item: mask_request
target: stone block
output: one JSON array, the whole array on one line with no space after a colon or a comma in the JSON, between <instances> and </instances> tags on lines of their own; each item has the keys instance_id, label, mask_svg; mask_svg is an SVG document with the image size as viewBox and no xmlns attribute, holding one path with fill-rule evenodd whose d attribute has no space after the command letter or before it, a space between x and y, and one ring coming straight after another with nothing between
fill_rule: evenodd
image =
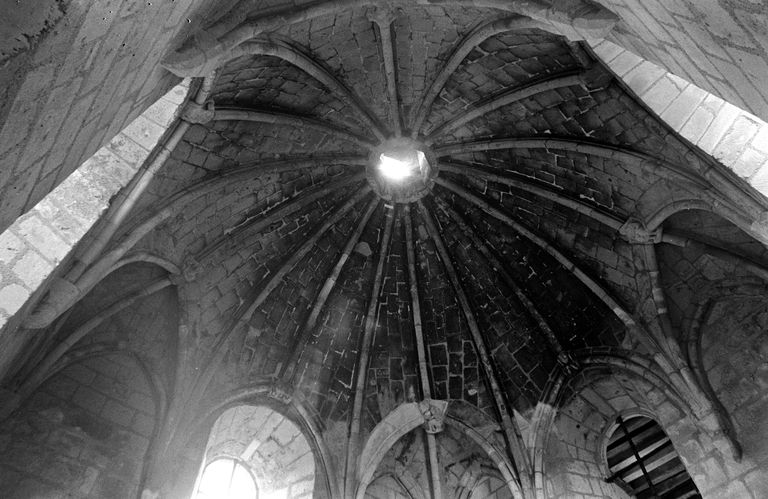
<instances>
[{"instance_id":1,"label":"stone block","mask_svg":"<svg viewBox=\"0 0 768 499\"><path fill-rule=\"evenodd\" d=\"M693 466L689 471L695 483L700 486L700 491L704 493L723 484L728 479L723 471L721 463L715 457L710 457L696 464L692 462Z\"/></svg>"},{"instance_id":2,"label":"stone block","mask_svg":"<svg viewBox=\"0 0 768 499\"><path fill-rule=\"evenodd\" d=\"M128 428L130 427L134 417L135 411L119 402L108 398L99 414L108 420Z\"/></svg>"},{"instance_id":3,"label":"stone block","mask_svg":"<svg viewBox=\"0 0 768 499\"><path fill-rule=\"evenodd\" d=\"M734 120L714 149L713 156L727 165L733 165L742 154L745 147L752 139L756 135L760 125L756 120L742 114Z\"/></svg>"},{"instance_id":4,"label":"stone block","mask_svg":"<svg viewBox=\"0 0 768 499\"><path fill-rule=\"evenodd\" d=\"M752 177L768 160L768 155L757 151L749 147L746 147L738 159L734 161L732 169L739 177L746 178Z\"/></svg>"},{"instance_id":5,"label":"stone block","mask_svg":"<svg viewBox=\"0 0 768 499\"><path fill-rule=\"evenodd\" d=\"M698 106L687 121L680 130L681 135L695 144L699 141L707 129L715 119L715 114L704 106Z\"/></svg>"},{"instance_id":6,"label":"stone block","mask_svg":"<svg viewBox=\"0 0 768 499\"><path fill-rule=\"evenodd\" d=\"M120 133L110 141L109 148L129 165L136 170L141 166L148 155L149 151L131 139L126 134Z\"/></svg>"},{"instance_id":7,"label":"stone block","mask_svg":"<svg viewBox=\"0 0 768 499\"><path fill-rule=\"evenodd\" d=\"M720 111L716 114L714 119L697 143L700 148L706 152L711 153L714 151L715 147L720 141L727 130L731 127L734 122L742 113L737 107L725 102Z\"/></svg>"},{"instance_id":8,"label":"stone block","mask_svg":"<svg viewBox=\"0 0 768 499\"><path fill-rule=\"evenodd\" d=\"M614 43L604 40L597 43L589 42L592 48L595 52L604 62L609 63L626 50Z\"/></svg>"},{"instance_id":9,"label":"stone block","mask_svg":"<svg viewBox=\"0 0 768 499\"><path fill-rule=\"evenodd\" d=\"M20 281L31 290L35 290L49 275L53 269L53 265L35 252L30 250L25 253L13 266L13 272Z\"/></svg>"},{"instance_id":10,"label":"stone block","mask_svg":"<svg viewBox=\"0 0 768 499\"><path fill-rule=\"evenodd\" d=\"M176 115L179 105L171 101L165 97L163 97L145 111L143 115L152 122L166 129L171 125Z\"/></svg>"},{"instance_id":11,"label":"stone block","mask_svg":"<svg viewBox=\"0 0 768 499\"><path fill-rule=\"evenodd\" d=\"M743 477L743 481L746 487L752 494L753 498L768 497L768 472L763 468L758 468L748 473Z\"/></svg>"},{"instance_id":12,"label":"stone block","mask_svg":"<svg viewBox=\"0 0 768 499\"><path fill-rule=\"evenodd\" d=\"M762 497L759 495L755 495L741 481L733 481L720 490L714 491L712 492L711 496L725 499L736 498L755 498Z\"/></svg>"},{"instance_id":13,"label":"stone block","mask_svg":"<svg viewBox=\"0 0 768 499\"><path fill-rule=\"evenodd\" d=\"M612 59L609 66L619 77L623 77L641 64L644 61L638 56L629 51L625 50Z\"/></svg>"},{"instance_id":14,"label":"stone block","mask_svg":"<svg viewBox=\"0 0 768 499\"><path fill-rule=\"evenodd\" d=\"M56 263L64 258L70 250L71 246L50 229L36 213L32 213L18 224L17 233L20 237L24 238L27 243L38 251L51 262Z\"/></svg>"},{"instance_id":15,"label":"stone block","mask_svg":"<svg viewBox=\"0 0 768 499\"><path fill-rule=\"evenodd\" d=\"M667 74L665 77L660 79L642 96L646 104L656 113L661 114L681 93L682 89L677 83L672 80L671 75Z\"/></svg>"},{"instance_id":16,"label":"stone block","mask_svg":"<svg viewBox=\"0 0 768 499\"><path fill-rule=\"evenodd\" d=\"M768 125L763 122L760 127L756 135L750 143L750 147L756 151L764 154L768 154Z\"/></svg>"},{"instance_id":17,"label":"stone block","mask_svg":"<svg viewBox=\"0 0 768 499\"><path fill-rule=\"evenodd\" d=\"M23 305L30 296L30 291L23 287L16 284L10 284L0 288L0 309L4 310L9 315L15 314ZM2 281L0 281L0 285L2 285Z\"/></svg>"},{"instance_id":18,"label":"stone block","mask_svg":"<svg viewBox=\"0 0 768 499\"><path fill-rule=\"evenodd\" d=\"M107 400L105 396L85 386L81 386L76 392L72 400L75 404L85 409L93 414L99 414Z\"/></svg>"},{"instance_id":19,"label":"stone block","mask_svg":"<svg viewBox=\"0 0 768 499\"><path fill-rule=\"evenodd\" d=\"M7 230L0 235L0 264L9 264L24 251L25 245L23 241L12 232Z\"/></svg>"},{"instance_id":20,"label":"stone block","mask_svg":"<svg viewBox=\"0 0 768 499\"><path fill-rule=\"evenodd\" d=\"M707 94L705 91L693 85L689 85L681 94L677 96L661 115L661 118L665 120L673 129L679 131L696 110L703 101Z\"/></svg>"},{"instance_id":21,"label":"stone block","mask_svg":"<svg viewBox=\"0 0 768 499\"><path fill-rule=\"evenodd\" d=\"M666 70L648 61L643 61L622 77L627 84L637 95L641 96L666 74Z\"/></svg>"}]
</instances>

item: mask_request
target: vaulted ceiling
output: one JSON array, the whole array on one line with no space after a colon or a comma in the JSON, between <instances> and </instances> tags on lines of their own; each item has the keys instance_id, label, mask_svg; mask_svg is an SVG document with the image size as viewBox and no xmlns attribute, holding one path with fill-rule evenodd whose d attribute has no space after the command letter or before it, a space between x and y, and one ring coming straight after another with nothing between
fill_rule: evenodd
<instances>
[{"instance_id":1,"label":"vaulted ceiling","mask_svg":"<svg viewBox=\"0 0 768 499\"><path fill-rule=\"evenodd\" d=\"M45 383L43 402L57 393L55 372L103 354L130 353L122 368L102 364L129 379L144 375L156 425L147 430L147 489L167 487L165 460L195 469L202 454L252 456L252 465L274 475L276 463L288 470L288 453L275 460L245 442L267 441L270 435L235 435L259 430L264 418L284 418L292 439L301 432L302 460L315 459L317 474L309 484L333 497L365 494L406 494L399 489L448 487L456 497L469 497L473 490L541 491L546 443L571 445L554 422L559 407L575 422L568 438L587 440L580 424L591 417L590 439L623 408L602 403L600 417L578 412L590 376L640 374L651 395L698 407L701 379L696 380L696 332L721 296L762 294L768 270L765 246L756 240L768 203L734 174L675 133L599 60L585 40L602 39L618 21L609 11L587 0L513 2L492 0L262 2L228 0L211 7L208 24L167 49L164 66L178 76L191 77L189 96L150 160L115 205L94 232L98 245L87 236L39 306L46 327L31 334L14 379L25 398ZM382 156L418 158L418 174L390 181L379 167ZM756 300L738 315L745 324L763 302ZM223 431L223 441L203 442L210 427ZM422 425L430 436L418 440L410 430ZM412 425L387 425L393 417ZM596 392L612 393L612 381Z\"/></svg>"},{"instance_id":2,"label":"vaulted ceiling","mask_svg":"<svg viewBox=\"0 0 768 499\"><path fill-rule=\"evenodd\" d=\"M461 399L491 411L494 404L482 362L490 363L509 403L522 414L533 407L556 370L568 368L568 353L598 346L632 345L632 315L644 299L635 278L636 266L627 221L661 208L661 201L700 184L690 150L623 88L582 44L544 30L538 21L488 8L447 6L361 6L288 21L235 47L199 92L211 91L199 119L173 153L145 206L165 202L177 211L143 243L183 264L190 282L182 290L190 306L188 322L200 336L200 359L220 387L276 377L301 391L326 423L347 420L355 387L354 375L363 350L368 367L366 425L375 425L389 404L420 398L417 335L423 342L433 397ZM410 139L430 157L433 176L424 190L406 200L385 199L371 169L380 144L400 135Z\"/></svg>"},{"instance_id":3,"label":"vaulted ceiling","mask_svg":"<svg viewBox=\"0 0 768 499\"><path fill-rule=\"evenodd\" d=\"M693 149L656 118L608 71L583 42L554 33L550 24L488 6L391 4L377 6L352 2L304 15L264 12L246 22L252 31L232 42L230 33L241 33L231 12L167 59L170 70L196 76L184 120L193 123L139 203L137 221L128 225L128 233L146 219L164 220L134 248L160 255L183 269L179 283L180 320L191 336L182 346L190 398L198 400L262 382L301 399L324 432L346 438L349 423L364 435L400 404L426 398L459 401L502 421L507 431L527 420L555 383L577 370L583 356L619 348L641 352L653 345L646 333L655 317L643 246L662 236L645 225L678 200L695 198L727 206L701 173L715 164ZM423 151L429 166L418 179L388 184L377 169L380 153L404 147ZM679 216L671 229L696 232L696 218ZM343 461L343 438L330 441L339 463ZM735 237L747 237L726 223L721 228ZM677 238L676 245L690 245L693 239ZM675 266L663 259L665 276Z\"/></svg>"}]
</instances>

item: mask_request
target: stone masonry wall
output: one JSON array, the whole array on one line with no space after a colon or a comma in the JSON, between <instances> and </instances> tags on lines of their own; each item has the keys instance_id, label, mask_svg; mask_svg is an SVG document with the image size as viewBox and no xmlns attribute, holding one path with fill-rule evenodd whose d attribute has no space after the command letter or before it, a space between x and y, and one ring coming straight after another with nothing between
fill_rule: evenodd
<instances>
[{"instance_id":1,"label":"stone masonry wall","mask_svg":"<svg viewBox=\"0 0 768 499\"><path fill-rule=\"evenodd\" d=\"M734 104L750 111L763 119L768 119L768 89L765 84L768 73L768 15L762 2L747 2L735 0L677 0L673 1L619 0L598 0L603 5L616 13L622 20L607 39L641 56L662 66L672 73Z\"/></svg>"},{"instance_id":2,"label":"stone masonry wall","mask_svg":"<svg viewBox=\"0 0 768 499\"><path fill-rule=\"evenodd\" d=\"M242 459L255 475L260 494L283 499L295 499L312 497L315 481L315 470L313 453L306 439L298 426L279 412L264 406L237 406L226 411L218 418L210 435L208 449L206 453L206 464L220 456L236 457Z\"/></svg>"},{"instance_id":3,"label":"stone masonry wall","mask_svg":"<svg viewBox=\"0 0 768 499\"><path fill-rule=\"evenodd\" d=\"M83 241L108 209L116 193L129 183L173 121L187 92L187 83L181 83L160 98L141 115L87 160L61 184L29 211L0 234L0 332L13 331L43 291L50 278L62 269L65 261L73 255L75 247ZM25 335L0 334L0 379L4 374L16 354L24 345Z\"/></svg>"},{"instance_id":4,"label":"stone masonry wall","mask_svg":"<svg viewBox=\"0 0 768 499\"><path fill-rule=\"evenodd\" d=\"M663 428L703 497L721 499L733 497L745 498L762 497L759 489L750 485L764 483L762 472L755 469L755 464L748 456L740 463L733 460L724 438L715 432L714 415L706 414L698 418L652 385L638 378L617 374L608 374L591 378L558 414L549 444L545 452L545 471L552 497L583 498L606 498L625 497L618 487L605 483L606 464L602 462L601 446L605 445L605 429L620 415L625 416L643 414L653 418ZM752 482L745 486L747 476Z\"/></svg>"},{"instance_id":5,"label":"stone masonry wall","mask_svg":"<svg viewBox=\"0 0 768 499\"><path fill-rule=\"evenodd\" d=\"M209 16L197 7L205 3L197 0L147 2L136 0L113 0L102 2L83 2L67 0L37 2L32 10L12 0L2 0L0 9L4 14L0 26L0 177L0 231L33 206L105 143L179 81L159 66L159 61L171 45L175 36L209 20Z\"/></svg>"},{"instance_id":6,"label":"stone masonry wall","mask_svg":"<svg viewBox=\"0 0 768 499\"><path fill-rule=\"evenodd\" d=\"M768 339L765 334L768 319L765 296L752 296L726 297L714 305L701 334L703 367L715 392L733 420L739 440L743 447L744 456L738 466L724 466L725 474L717 474L716 479L724 483L712 497L751 497L765 497L768 493L768 474L765 470L768 462L768 421L765 416L768 412L768 394L765 389L768 384Z\"/></svg>"},{"instance_id":7,"label":"stone masonry wall","mask_svg":"<svg viewBox=\"0 0 768 499\"><path fill-rule=\"evenodd\" d=\"M764 195L768 192L768 124L756 116L649 61L608 41L604 40L591 46L597 56L657 115L684 138L721 163Z\"/></svg>"},{"instance_id":8,"label":"stone masonry wall","mask_svg":"<svg viewBox=\"0 0 768 499\"><path fill-rule=\"evenodd\" d=\"M546 466L544 471L548 481L548 497L557 498L605 498L624 499L628 498L625 492L616 485L605 483L601 468L598 449L602 430L612 422L610 418L618 408L633 407L633 403L625 394L624 390L609 382L597 383L585 388L559 411L546 452Z\"/></svg>"},{"instance_id":9,"label":"stone masonry wall","mask_svg":"<svg viewBox=\"0 0 768 499\"><path fill-rule=\"evenodd\" d=\"M59 497L103 498L108 497L136 497L145 454L154 430L155 406L149 384L136 362L125 355L110 354L89 358L68 366L48 380L17 412L4 422L0 431L0 489L6 498Z\"/></svg>"}]
</instances>

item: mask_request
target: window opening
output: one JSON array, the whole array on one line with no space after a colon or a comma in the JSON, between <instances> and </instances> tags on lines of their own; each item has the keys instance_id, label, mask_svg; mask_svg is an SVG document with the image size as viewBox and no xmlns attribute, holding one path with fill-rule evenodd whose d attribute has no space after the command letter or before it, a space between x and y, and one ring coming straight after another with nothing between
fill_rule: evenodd
<instances>
[{"instance_id":1,"label":"window opening","mask_svg":"<svg viewBox=\"0 0 768 499\"><path fill-rule=\"evenodd\" d=\"M250 471L237 460L229 458L221 458L210 462L205 468L199 484L195 499L257 499L258 491L255 481Z\"/></svg>"},{"instance_id":2,"label":"window opening","mask_svg":"<svg viewBox=\"0 0 768 499\"><path fill-rule=\"evenodd\" d=\"M609 440L606 453L610 475L606 481L617 483L629 493L640 499L658 498L663 499L700 499L701 495L686 469L669 438L660 426L650 418L640 416L625 420L619 417L616 422L617 426Z\"/></svg>"}]
</instances>

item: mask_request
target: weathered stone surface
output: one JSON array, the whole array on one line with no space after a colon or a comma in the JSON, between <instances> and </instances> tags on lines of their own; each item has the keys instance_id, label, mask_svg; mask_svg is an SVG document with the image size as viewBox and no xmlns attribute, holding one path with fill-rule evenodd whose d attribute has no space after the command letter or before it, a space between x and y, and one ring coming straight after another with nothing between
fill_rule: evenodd
<instances>
[{"instance_id":1,"label":"weathered stone surface","mask_svg":"<svg viewBox=\"0 0 768 499\"><path fill-rule=\"evenodd\" d=\"M252 470L262 491L291 497L353 497L365 440L400 406L432 397L425 439L418 428L381 448L379 469L362 470L371 478L369 496L429 497L433 468L447 495L516 496L515 470L524 473L521 485L546 497L625 497L616 485L604 483L603 437L617 415L637 411L659 420L700 489L714 497L743 494L762 479L763 440L750 441L739 464L731 457L733 433L761 433L763 345L755 343L766 318L758 312L768 258L760 238L768 203L749 187L765 183L768 148L759 122L702 89L762 105L753 80L762 74L763 48L745 46L758 29L724 0L696 8L686 0L667 6L606 0L621 18L608 42L593 45L608 69L587 48L549 32L555 24L572 39L613 26L613 17L594 7L576 13L524 4L527 13L548 23L510 30L520 17L496 23L502 12L461 3L392 4L386 23L374 23L366 2L298 3L275 17L286 4L277 0L251 12L248 2L215 2L187 17L195 2L152 5L126 0L92 7L69 2L52 32L43 27L30 47L14 51L6 70L16 78L0 108L0 171L0 209L14 222L0 239L0 363L4 397L22 406L0 429L2 477L19 495L131 496L144 486L146 497L188 497L203 457L236 456ZM205 68L221 61L209 95L180 115L186 133L151 177L101 253L118 257L103 269L81 261L101 229L100 217L175 122L186 94L179 88L139 115L174 79L157 71L157 60L179 47L182 55L220 36L235 44L259 33L228 61L224 44L203 55ZM417 203L379 199L362 174L376 143L397 135L398 129L436 152L437 180ZM699 371L688 340L706 308L731 293L742 302L731 312L713 308L711 326L724 345L704 343L705 369ZM61 300L68 292L80 299L56 324L34 332L16 328L33 305ZM94 443L117 430L124 436L111 455ZM737 428L732 433L715 399L705 398L707 378ZM97 283L83 297L75 284L82 274ZM188 29L198 35L169 42L174 34ZM37 30L42 21L32 16L23 30ZM695 25L723 13L718 25ZM729 351L726 360L710 358L717 349ZM486 23L508 27L487 34Z\"/></svg>"}]
</instances>

